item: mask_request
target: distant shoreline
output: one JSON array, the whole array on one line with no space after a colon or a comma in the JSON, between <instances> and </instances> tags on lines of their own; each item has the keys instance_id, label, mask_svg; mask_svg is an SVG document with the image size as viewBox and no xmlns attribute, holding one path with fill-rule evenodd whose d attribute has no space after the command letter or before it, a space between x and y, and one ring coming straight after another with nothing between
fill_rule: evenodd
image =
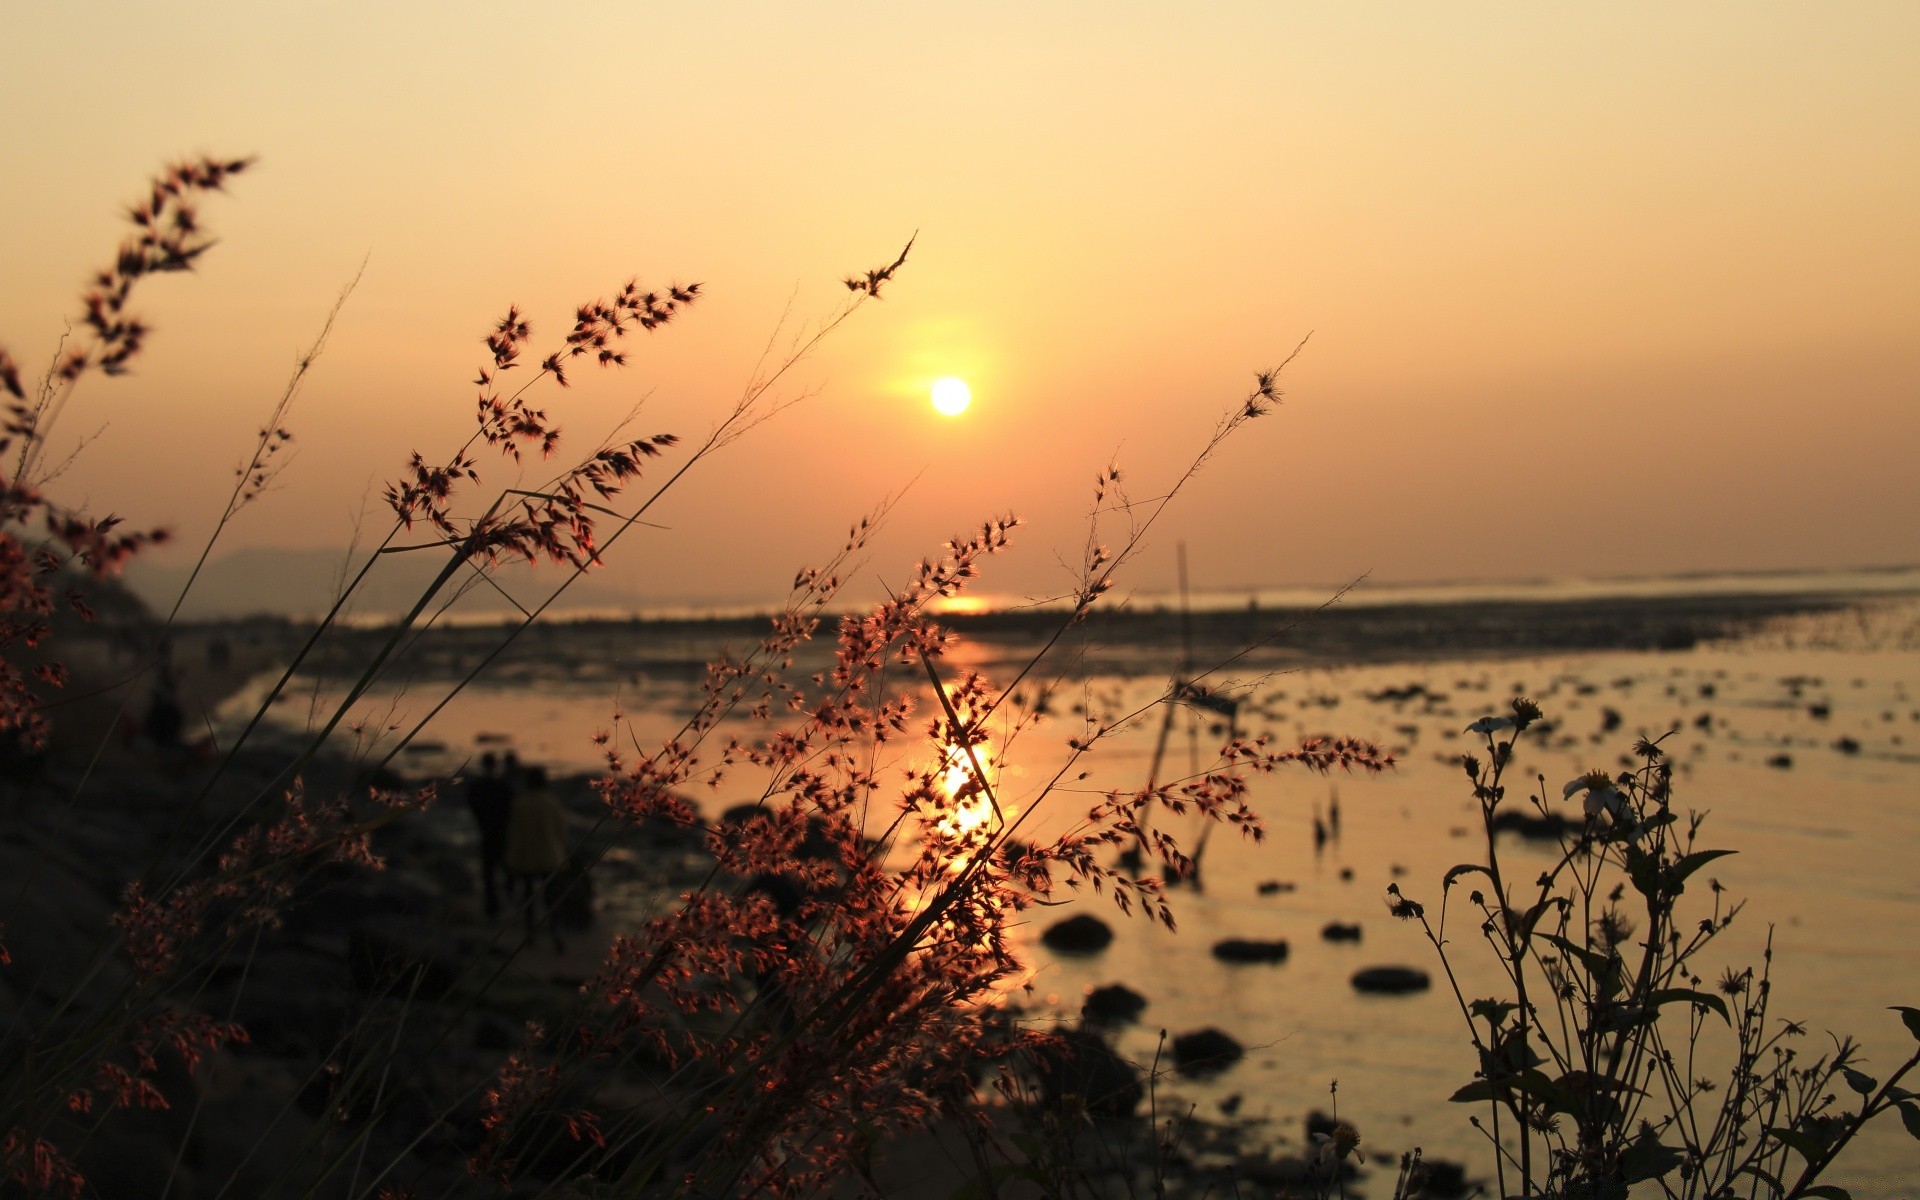
<instances>
[{"instance_id":1,"label":"distant shoreline","mask_svg":"<svg viewBox=\"0 0 1920 1200\"><path fill-rule=\"evenodd\" d=\"M1676 651L1753 633L1780 619L1911 599L1920 593L1815 590L1796 593L1748 593L1559 599L1520 599L1197 611L1187 615L1161 607L1097 610L1063 637L1056 669L1071 673L1164 673L1178 669L1183 656L1198 670L1230 661L1232 673L1346 664L1613 651ZM502 622L453 624L424 631L410 656L411 670L425 677L460 675L490 657L484 677L532 680L561 669L576 679L621 677L696 678L721 651L741 652L768 632L770 617L722 615L701 617L564 620L539 623L501 651ZM1061 610L1030 608L1006 611L942 614L938 619L967 645L966 665L993 674L1024 661L1065 619ZM201 638L231 634L283 642L311 625L284 619L260 619L195 623L181 629ZM832 655L837 614L827 614L795 665L807 672L823 669ZM391 626L364 626L333 635L348 640L381 638Z\"/></svg>"}]
</instances>

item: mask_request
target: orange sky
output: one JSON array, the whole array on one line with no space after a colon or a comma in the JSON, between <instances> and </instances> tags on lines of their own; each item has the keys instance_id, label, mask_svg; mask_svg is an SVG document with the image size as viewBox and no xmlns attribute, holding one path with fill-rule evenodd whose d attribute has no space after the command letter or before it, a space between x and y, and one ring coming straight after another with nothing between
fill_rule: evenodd
<instances>
[{"instance_id":1,"label":"orange sky","mask_svg":"<svg viewBox=\"0 0 1920 1200\"><path fill-rule=\"evenodd\" d=\"M260 166L204 212L222 239L197 278L155 281L137 305L157 329L133 379L87 382L60 436L98 435L56 491L202 538L253 430L343 282L369 265L292 420L299 451L278 492L241 518L231 545L341 546L366 493L396 475L411 451L442 455L467 434L481 331L511 302L557 337L577 304L625 281L703 280L710 291L685 322L653 337L633 369L545 399L583 448L645 394L639 432L701 433L737 391L784 307L814 319L841 303L840 275L886 262L915 229L920 239L901 278L799 373L812 397L716 460L658 513L673 529L627 545L609 580L654 601L776 596L799 564L825 557L848 520L918 477L869 573L893 581L946 534L1010 509L1033 524L986 586L1001 593L1058 592L1080 543L1093 473L1115 458L1143 497L1170 478L1250 380L1312 330L1276 417L1251 425L1191 490L1130 583L1164 588L1181 537L1199 586L1620 573L1920 562L1920 7L1909 3L1545 6L1242 3L700 4L236 3L12 5L1 18L0 145L13 178L0 197L0 341L27 365L47 359L84 278L121 236L116 213L160 162L185 152L259 153ZM971 381L975 407L956 421L932 413L925 388L948 373Z\"/></svg>"}]
</instances>

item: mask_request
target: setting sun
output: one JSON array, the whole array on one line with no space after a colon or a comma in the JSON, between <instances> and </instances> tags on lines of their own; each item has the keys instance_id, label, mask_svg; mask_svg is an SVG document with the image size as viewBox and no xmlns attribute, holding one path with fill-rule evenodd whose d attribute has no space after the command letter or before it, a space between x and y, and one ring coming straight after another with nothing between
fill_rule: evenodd
<instances>
[{"instance_id":1,"label":"setting sun","mask_svg":"<svg viewBox=\"0 0 1920 1200\"><path fill-rule=\"evenodd\" d=\"M935 410L946 416L958 416L969 407L971 400L971 390L964 380L954 377L943 377L932 385L931 402Z\"/></svg>"}]
</instances>

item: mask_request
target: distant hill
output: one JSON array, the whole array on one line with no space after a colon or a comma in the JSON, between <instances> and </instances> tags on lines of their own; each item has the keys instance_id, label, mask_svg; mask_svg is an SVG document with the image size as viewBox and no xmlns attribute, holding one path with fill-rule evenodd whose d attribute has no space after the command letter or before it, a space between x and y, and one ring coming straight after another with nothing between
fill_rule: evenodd
<instances>
[{"instance_id":1,"label":"distant hill","mask_svg":"<svg viewBox=\"0 0 1920 1200\"><path fill-rule=\"evenodd\" d=\"M323 615L332 604L342 579L345 557L340 551L261 548L237 550L207 563L180 614L185 619L235 618L261 615L305 617ZM430 584L447 560L433 551L386 556L363 584L351 612L364 618L405 613ZM188 566L161 566L137 560L125 572L128 589L162 616L168 611L189 576ZM639 607L639 599L628 591L603 585L590 576L575 582L555 608L558 612L589 609L625 612ZM560 568L516 565L500 568L494 580L517 601L531 607L566 577ZM467 571L456 582L470 584L453 611L471 616L512 613L513 603ZM365 552L351 564L357 570Z\"/></svg>"}]
</instances>

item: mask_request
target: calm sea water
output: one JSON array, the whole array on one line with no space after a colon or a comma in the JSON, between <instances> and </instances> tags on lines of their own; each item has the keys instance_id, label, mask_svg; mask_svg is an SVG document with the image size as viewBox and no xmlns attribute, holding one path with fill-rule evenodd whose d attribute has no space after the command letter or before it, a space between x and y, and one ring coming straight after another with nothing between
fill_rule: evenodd
<instances>
[{"instance_id":1,"label":"calm sea water","mask_svg":"<svg viewBox=\"0 0 1920 1200\"><path fill-rule=\"evenodd\" d=\"M1677 805L1708 812L1701 844L1740 851L1709 869L1747 908L1699 963L1702 976L1756 963L1770 929L1774 947L1774 1013L1811 1023L1804 1055L1827 1048L1823 1030L1854 1033L1867 1047L1869 1072L1903 1059L1912 1041L1887 1005L1920 1003L1920 642L1920 601L1881 597L1840 612L1783 621L1756 634L1684 651L1329 665L1235 681L1247 697L1241 724L1289 739L1328 733L1372 738L1401 756L1389 776L1320 778L1299 771L1256 780L1254 798L1271 831L1263 845L1217 835L1204 858L1204 889L1175 892L1176 934L1123 916L1098 897L1031 913L1028 991L1012 994L1038 1020L1071 1019L1088 988L1121 981L1149 997L1143 1021L1120 1032L1121 1052L1152 1064L1161 1036L1216 1026L1247 1046L1246 1059L1210 1081L1163 1078L1160 1103L1215 1116L1228 1104L1278 1146L1299 1146L1304 1111L1327 1107L1329 1086L1382 1162L1413 1146L1488 1168L1488 1150L1446 1096L1471 1078L1473 1055L1451 993L1442 986L1412 997L1362 997L1348 983L1361 966L1405 963L1441 975L1418 929L1388 918L1385 885L1437 907L1440 877L1451 865L1485 859L1457 757L1474 746L1463 726L1523 693L1539 700L1558 731L1519 754L1515 783L1543 774L1554 797L1565 780L1595 767L1615 769L1637 735L1673 731ZM406 761L419 772L454 772L485 738L562 770L596 767L592 732L609 728L616 704L642 744L671 730L695 699L689 678L620 671L573 647L468 688L432 724L429 750ZM1085 795L1032 796L1078 727L1077 704L1117 712L1148 704L1166 685L1165 673L1132 668L1070 679L1053 698L1054 717L1002 749L1001 792L1043 833L1085 811ZM1834 1179L1862 1200L1912 1196L1920 1185L1920 1152L1896 1121L1865 1135ZM1160 723L1155 714L1107 743L1084 790L1137 786L1145 779ZM1037 943L1041 927L1075 912L1094 912L1116 928L1114 945L1092 958L1057 958ZM1231 966L1214 960L1209 947L1225 937L1288 939L1292 955L1279 966ZM1209 761L1219 731L1182 717L1169 741L1167 774ZM956 647L955 660L1003 678L1028 648L1002 643ZM368 703L377 728L438 698L426 680ZM1469 995L1493 995L1490 962L1469 935L1457 942ZM1500 845L1512 876L1550 865L1548 850L1513 839ZM1358 944L1322 941L1320 928L1332 920L1361 924ZM1338 802L1340 834L1317 846L1313 828ZM1292 890L1262 896L1257 885L1276 879ZM741 796L712 797L715 813ZM1711 904L1703 887L1687 901Z\"/></svg>"}]
</instances>

